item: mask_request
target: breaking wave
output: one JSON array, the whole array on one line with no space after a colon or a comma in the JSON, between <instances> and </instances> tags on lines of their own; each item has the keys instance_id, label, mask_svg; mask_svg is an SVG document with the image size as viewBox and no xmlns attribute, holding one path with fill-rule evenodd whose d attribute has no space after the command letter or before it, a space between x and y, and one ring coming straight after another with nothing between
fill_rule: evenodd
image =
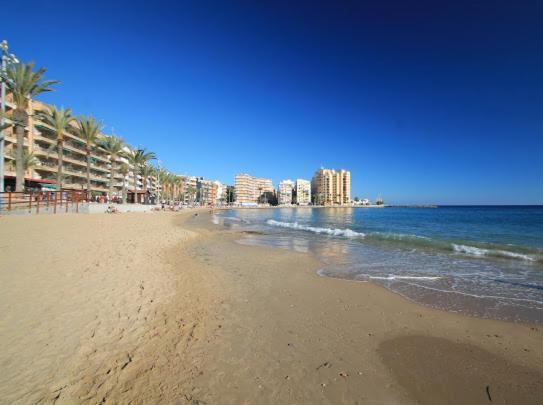
<instances>
[{"instance_id":1,"label":"breaking wave","mask_svg":"<svg viewBox=\"0 0 543 405\"><path fill-rule=\"evenodd\" d=\"M353 238L363 237L366 235L364 233L360 233L349 229L336 229L316 227L308 226L296 223L285 222L277 221L270 219L265 222L269 225L273 226L292 229L305 231L312 232L318 234L323 234L340 237Z\"/></svg>"},{"instance_id":2,"label":"breaking wave","mask_svg":"<svg viewBox=\"0 0 543 405\"><path fill-rule=\"evenodd\" d=\"M496 249L489 249L481 248L473 246L457 244L452 244L454 252L462 253L474 256L490 256L523 260L533 262L538 259L526 254Z\"/></svg>"},{"instance_id":3,"label":"breaking wave","mask_svg":"<svg viewBox=\"0 0 543 405\"><path fill-rule=\"evenodd\" d=\"M265 222L271 226L291 229L338 237L342 237L352 239L361 239L393 243L407 247L411 247L436 250L455 253L477 257L492 257L506 259L520 260L528 262L543 262L543 257L541 251L531 251L527 253L525 248L518 248L519 251L506 250L503 246L496 246L489 244L480 244L485 247L458 243L454 243L443 240L438 240L423 236L407 234L389 233L377 232L367 233L357 232L350 229L330 228L317 227L301 224L297 222L283 222L269 219ZM507 247L514 250L514 247Z\"/></svg>"}]
</instances>

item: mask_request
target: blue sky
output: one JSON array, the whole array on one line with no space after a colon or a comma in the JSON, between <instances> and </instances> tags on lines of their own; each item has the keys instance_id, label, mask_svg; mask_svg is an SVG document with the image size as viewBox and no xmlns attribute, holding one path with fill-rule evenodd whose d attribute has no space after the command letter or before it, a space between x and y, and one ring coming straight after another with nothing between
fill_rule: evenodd
<instances>
[{"instance_id":1,"label":"blue sky","mask_svg":"<svg viewBox=\"0 0 543 405\"><path fill-rule=\"evenodd\" d=\"M33 60L47 69L47 78L62 80L56 92L41 97L44 101L71 108L77 113L92 114L132 145L144 146L158 154L164 166L177 173L199 175L232 184L237 171L273 178L275 184L283 178L310 178L319 166L351 169L353 195L373 199L381 194L388 203L510 203L543 204L543 1L424 2L394 1L192 1L168 2L48 2L11 2L3 5L1 36L9 41L11 49L23 61Z\"/></svg>"}]
</instances>

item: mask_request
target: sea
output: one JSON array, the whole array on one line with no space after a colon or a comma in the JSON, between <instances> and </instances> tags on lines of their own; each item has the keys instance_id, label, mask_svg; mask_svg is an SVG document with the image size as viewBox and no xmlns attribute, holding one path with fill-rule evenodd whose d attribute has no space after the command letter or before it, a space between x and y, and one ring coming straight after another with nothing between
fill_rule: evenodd
<instances>
[{"instance_id":1,"label":"sea","mask_svg":"<svg viewBox=\"0 0 543 405\"><path fill-rule=\"evenodd\" d=\"M238 209L215 211L213 222L235 230L245 231L238 243L249 245L266 246L312 253L324 263L318 271L319 276L346 279L355 282L372 282L418 303L440 309L480 317L527 323L543 323L543 206L439 206L435 208L328 208L314 207L255 209Z\"/></svg>"}]
</instances>

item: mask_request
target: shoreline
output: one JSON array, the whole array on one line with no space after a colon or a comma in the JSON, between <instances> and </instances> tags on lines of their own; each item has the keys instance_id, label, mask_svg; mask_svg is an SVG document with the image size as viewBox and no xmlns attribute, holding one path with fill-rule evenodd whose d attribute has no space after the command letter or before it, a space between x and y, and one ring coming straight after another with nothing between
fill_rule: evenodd
<instances>
[{"instance_id":1,"label":"shoreline","mask_svg":"<svg viewBox=\"0 0 543 405\"><path fill-rule=\"evenodd\" d=\"M470 317L421 306L372 283L358 283L316 275L320 263L312 255L280 249L246 246L236 243L241 233L229 231L212 224L207 209L178 213L126 214L117 215L1 218L4 234L0 236L2 251L0 308L10 316L4 317L0 342L6 347L0 359L7 372L0 381L0 398L18 404L40 399L47 403L157 401L189 403L343 403L485 403L488 387L494 403L536 403L543 392L543 333L538 327ZM33 255L17 256L24 243L41 241ZM446 369L439 369L442 354L447 352Z\"/></svg>"},{"instance_id":2,"label":"shoreline","mask_svg":"<svg viewBox=\"0 0 543 405\"><path fill-rule=\"evenodd\" d=\"M465 282L462 276L449 269L447 261L459 260L472 261L473 265L478 265L478 261L483 258L498 266L504 263L511 264L518 261L521 265L532 265L535 274L541 263L541 256L536 256L539 252L527 252L528 246L520 253L512 248L510 253L500 246L481 246L482 242L423 238L427 240L426 245L415 244L402 241L400 233L398 240L376 236L372 232L365 234L355 227L335 229L335 225L307 225L302 221L300 226L295 218L285 219L263 221L267 216L244 216L240 213L241 222L226 222L230 216L222 216L217 213L219 218L223 218L226 226L244 227L242 223L250 224L250 229L259 229L250 232L239 242L250 246L254 245L297 250L299 245L322 258L325 262L319 272L321 276L360 282L369 282L420 305L453 313L484 319L494 319L517 323L543 325L541 301L535 296L528 296L524 291L503 291L497 281L492 287L497 289L480 292L471 285L468 277ZM415 249L439 255L443 258L432 271L413 272L421 262L410 260L406 275L401 267L394 270L384 266L378 272L363 268L358 271L357 260L365 261L365 256L356 256L356 246L350 249L351 253L345 255L347 261L337 260L326 252L329 245L339 250L344 242L347 250L352 239L360 238L365 240L369 246L377 246L385 252L388 246L382 247L379 243L391 245L395 243L406 250ZM444 266L445 272L438 271L440 264ZM525 281L527 286L538 281ZM281 233L282 228L286 228L288 234ZM469 249L482 251L472 254ZM438 280L434 282L425 282L425 279ZM266 225L275 226L274 230L269 229ZM492 274L484 274L492 280ZM325 239L317 237L324 233ZM327 239L328 235L339 237ZM259 234L263 238L251 237ZM224 221L217 219L215 223ZM345 265L346 261L353 265Z\"/></svg>"}]
</instances>

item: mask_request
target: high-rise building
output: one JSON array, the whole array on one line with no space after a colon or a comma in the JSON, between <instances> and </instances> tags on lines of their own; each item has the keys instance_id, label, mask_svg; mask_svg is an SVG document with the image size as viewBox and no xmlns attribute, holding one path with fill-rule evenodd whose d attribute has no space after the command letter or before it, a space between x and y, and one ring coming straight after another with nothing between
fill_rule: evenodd
<instances>
[{"instance_id":1,"label":"high-rise building","mask_svg":"<svg viewBox=\"0 0 543 405\"><path fill-rule=\"evenodd\" d=\"M295 184L292 180L284 180L279 183L278 190L278 197L277 195L279 205L287 205L292 204L293 200L293 192Z\"/></svg>"},{"instance_id":2,"label":"high-rise building","mask_svg":"<svg viewBox=\"0 0 543 405\"><path fill-rule=\"evenodd\" d=\"M311 202L311 182L307 180L301 179L297 179L295 189L295 200L296 204L301 205L309 205Z\"/></svg>"},{"instance_id":3,"label":"high-rise building","mask_svg":"<svg viewBox=\"0 0 543 405\"><path fill-rule=\"evenodd\" d=\"M114 163L112 196L120 197L124 188L128 201L134 201L143 202L146 189L149 195L155 195L158 190L158 185L154 176L148 177L146 188L143 184L143 177L138 173L134 181L134 171L125 157L118 156L115 162L111 162L111 157L99 144L92 148L87 160L86 142L76 134L76 123L72 123L72 128L64 132L62 174L62 190L87 190L87 164L90 163L90 193L95 194L110 194L111 165ZM25 156L32 158L24 173L25 187L39 189L57 189L58 157L56 136L52 127L41 120L37 112L51 108L47 104L34 100L29 100L28 110L29 122L25 129L23 145ZM15 167L15 154L17 142L13 126L4 129L5 143L4 162L5 190L14 190L16 174ZM9 123L15 107L12 94L8 91L6 95L6 116ZM127 165L129 170L127 174L120 173L121 164ZM105 139L107 135L100 134L101 140ZM123 152L128 152L129 148L125 147Z\"/></svg>"},{"instance_id":4,"label":"high-rise building","mask_svg":"<svg viewBox=\"0 0 543 405\"><path fill-rule=\"evenodd\" d=\"M311 190L313 197L313 201L315 205L323 205L327 206L334 205L345 205L349 204L351 199L350 188L350 172L346 170L334 170L321 168L314 173L311 184Z\"/></svg>"},{"instance_id":5,"label":"high-rise building","mask_svg":"<svg viewBox=\"0 0 543 405\"><path fill-rule=\"evenodd\" d=\"M243 204L269 203L271 198L275 196L275 192L271 179L259 178L242 173L235 176L235 186L236 202Z\"/></svg>"}]
</instances>

